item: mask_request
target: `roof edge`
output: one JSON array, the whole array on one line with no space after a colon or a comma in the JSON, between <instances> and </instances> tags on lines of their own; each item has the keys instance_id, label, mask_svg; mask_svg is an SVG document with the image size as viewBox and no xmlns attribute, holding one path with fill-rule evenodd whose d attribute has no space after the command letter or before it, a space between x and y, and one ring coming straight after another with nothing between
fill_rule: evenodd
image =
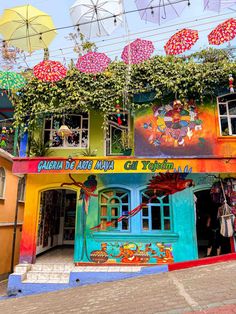
<instances>
[{"instance_id":1,"label":"roof edge","mask_svg":"<svg viewBox=\"0 0 236 314\"><path fill-rule=\"evenodd\" d=\"M9 161L13 163L13 158L14 156L4 150L0 148L0 157L2 157Z\"/></svg>"}]
</instances>

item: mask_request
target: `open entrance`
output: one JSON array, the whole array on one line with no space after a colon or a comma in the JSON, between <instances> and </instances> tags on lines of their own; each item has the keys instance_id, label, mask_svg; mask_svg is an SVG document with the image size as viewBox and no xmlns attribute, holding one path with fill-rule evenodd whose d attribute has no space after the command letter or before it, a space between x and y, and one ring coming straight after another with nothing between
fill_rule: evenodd
<instances>
[{"instance_id":1,"label":"open entrance","mask_svg":"<svg viewBox=\"0 0 236 314\"><path fill-rule=\"evenodd\" d=\"M72 260L73 255L75 232L76 208L76 203L77 195L75 191L67 189L54 189L52 190L48 190L41 193L39 213L38 230L36 248L36 257L40 255L40 259L44 260L46 255L45 253L51 251L47 255L60 257L62 260L64 253L68 258L69 253Z\"/></svg>"},{"instance_id":2,"label":"open entrance","mask_svg":"<svg viewBox=\"0 0 236 314\"><path fill-rule=\"evenodd\" d=\"M221 236L220 231L220 224L217 215L220 204L214 203L212 200L210 193L210 189L202 190L195 193L196 199L196 228L197 236L198 254L199 258L207 257L207 255L213 256L221 254L226 254L231 252L230 238L225 237Z\"/></svg>"}]
</instances>

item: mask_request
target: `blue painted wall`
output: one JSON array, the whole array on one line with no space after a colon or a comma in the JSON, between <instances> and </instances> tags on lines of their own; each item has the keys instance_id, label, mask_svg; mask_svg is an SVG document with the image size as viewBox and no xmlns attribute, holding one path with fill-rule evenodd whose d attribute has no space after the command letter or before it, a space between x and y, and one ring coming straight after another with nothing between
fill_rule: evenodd
<instances>
[{"instance_id":1,"label":"blue painted wall","mask_svg":"<svg viewBox=\"0 0 236 314\"><path fill-rule=\"evenodd\" d=\"M158 232L141 232L141 211L130 219L130 231L98 231L91 232L89 229L99 224L98 215L99 206L97 197L91 197L89 208L89 212L86 218L86 235L85 233L86 243L84 240L83 222L84 216L82 208L82 200L78 203L77 214L76 233L74 258L75 262L86 262L90 261L89 257L92 250L101 250L101 243L137 243L144 248L146 244L151 244L151 248L156 250L158 254L161 254L156 245L158 243L163 243L172 246L173 250L174 261L177 262L187 260L192 260L198 258L194 214L193 192L191 188L170 196L171 202L173 222L172 231ZM113 175L106 174L97 176L98 186L98 192L106 188L113 188L117 187L126 189L130 191L131 204L130 209L133 209L140 204L140 191L145 188L152 176L149 174L115 174ZM156 259L151 258L149 262L155 263ZM118 247L116 253L120 253Z\"/></svg>"}]
</instances>

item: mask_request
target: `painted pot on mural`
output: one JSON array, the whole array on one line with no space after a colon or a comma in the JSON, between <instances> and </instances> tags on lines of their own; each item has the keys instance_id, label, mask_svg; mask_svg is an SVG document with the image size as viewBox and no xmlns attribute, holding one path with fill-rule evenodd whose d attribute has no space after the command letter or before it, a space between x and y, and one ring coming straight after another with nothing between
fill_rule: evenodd
<instances>
[{"instance_id":1,"label":"painted pot on mural","mask_svg":"<svg viewBox=\"0 0 236 314\"><path fill-rule=\"evenodd\" d=\"M92 262L93 260L93 262L101 264L107 262L108 258L107 248L107 244L106 243L102 243L101 246L101 250L95 250L90 253L90 258Z\"/></svg>"}]
</instances>

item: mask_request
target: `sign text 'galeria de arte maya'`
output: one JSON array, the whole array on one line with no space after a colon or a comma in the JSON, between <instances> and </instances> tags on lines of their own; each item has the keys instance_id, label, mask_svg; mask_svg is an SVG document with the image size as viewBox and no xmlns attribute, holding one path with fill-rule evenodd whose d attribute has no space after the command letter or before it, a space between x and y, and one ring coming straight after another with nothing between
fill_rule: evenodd
<instances>
[{"instance_id":1,"label":"sign text 'galeria de arte maya'","mask_svg":"<svg viewBox=\"0 0 236 314\"><path fill-rule=\"evenodd\" d=\"M223 172L236 173L236 165L231 159L221 158L214 159L210 158L194 159L171 159L129 158L125 157L121 159L108 157L106 158L101 158L92 157L88 158L79 159L53 158L14 158L13 171L15 173L28 174L45 174L56 173L60 174L67 173L76 173L80 174L85 173L138 173L173 172L187 172L191 173L216 172Z\"/></svg>"}]
</instances>

